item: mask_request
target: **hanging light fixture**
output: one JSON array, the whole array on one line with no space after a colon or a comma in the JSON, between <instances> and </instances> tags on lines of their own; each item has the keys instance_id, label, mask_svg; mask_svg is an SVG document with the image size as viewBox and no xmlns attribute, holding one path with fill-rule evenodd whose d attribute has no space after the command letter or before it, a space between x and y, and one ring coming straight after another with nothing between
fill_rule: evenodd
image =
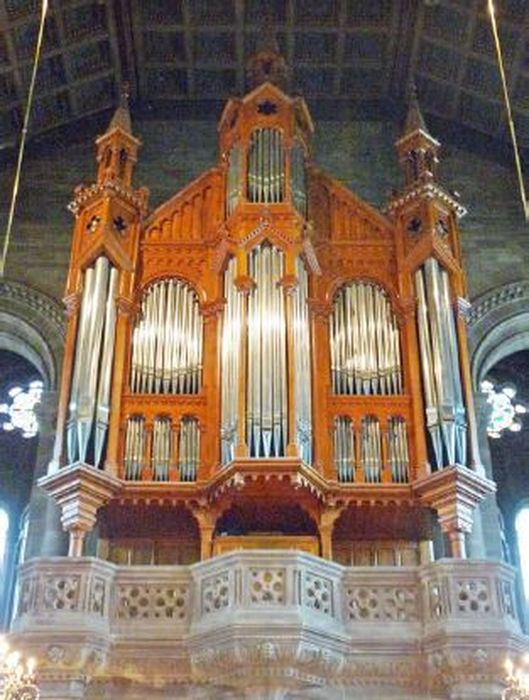
<instances>
[{"instance_id":1,"label":"hanging light fixture","mask_svg":"<svg viewBox=\"0 0 529 700\"><path fill-rule=\"evenodd\" d=\"M31 438L37 435L39 427L35 408L41 401L43 390L43 383L39 380L34 380L25 388L18 386L14 387L9 390L8 394L11 400L9 404L5 403L0 405L0 415L4 415L5 419L1 425L4 431L12 431L16 429L20 430L23 438Z\"/></svg>"},{"instance_id":2,"label":"hanging light fixture","mask_svg":"<svg viewBox=\"0 0 529 700\"><path fill-rule=\"evenodd\" d=\"M505 665L506 674L505 681L507 685L502 694L502 700L529 700L529 653L522 658L522 665L516 668L511 659L507 659Z\"/></svg>"},{"instance_id":3,"label":"hanging light fixture","mask_svg":"<svg viewBox=\"0 0 529 700\"><path fill-rule=\"evenodd\" d=\"M484 380L481 384L481 392L487 395L487 403L491 405L491 410L487 427L488 436L496 439L501 437L503 431L508 430L512 432L519 432L523 427L520 415L527 413L527 408L521 403L514 401L517 391L513 384L505 384L498 388L489 380Z\"/></svg>"},{"instance_id":4,"label":"hanging light fixture","mask_svg":"<svg viewBox=\"0 0 529 700\"><path fill-rule=\"evenodd\" d=\"M0 700L38 700L40 696L40 692L36 683L35 672L35 663L33 659L24 660L19 652L10 649L9 645L4 637L0 637Z\"/></svg>"}]
</instances>

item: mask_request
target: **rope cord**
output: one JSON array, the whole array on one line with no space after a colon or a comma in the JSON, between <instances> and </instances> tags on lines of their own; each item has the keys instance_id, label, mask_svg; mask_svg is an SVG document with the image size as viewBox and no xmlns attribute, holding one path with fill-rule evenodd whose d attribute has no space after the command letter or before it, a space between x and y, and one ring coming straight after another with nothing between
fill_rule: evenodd
<instances>
[{"instance_id":1,"label":"rope cord","mask_svg":"<svg viewBox=\"0 0 529 700\"><path fill-rule=\"evenodd\" d=\"M510 135L513 147L515 164L520 194L526 220L529 221L529 209L525 187L522 164L516 131L513 119L511 103L508 90L502 50L496 20L494 4L494 0L488 0L488 9L491 21L491 27L495 45L498 67L501 79L503 93Z\"/></svg>"},{"instance_id":2,"label":"rope cord","mask_svg":"<svg viewBox=\"0 0 529 700\"><path fill-rule=\"evenodd\" d=\"M23 123L11 198L10 206L0 262L0 278L4 278L5 265L11 239L12 228L13 224L17 201L26 140L36 80L43 42L45 23L48 7L48 0L42 0L40 23L35 50L33 65Z\"/></svg>"}]
</instances>

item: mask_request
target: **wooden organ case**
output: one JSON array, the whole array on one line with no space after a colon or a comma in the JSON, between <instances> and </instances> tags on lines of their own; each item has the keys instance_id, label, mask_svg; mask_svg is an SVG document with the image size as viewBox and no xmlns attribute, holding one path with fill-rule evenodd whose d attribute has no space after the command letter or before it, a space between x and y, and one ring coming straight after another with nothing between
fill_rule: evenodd
<instances>
[{"instance_id":1,"label":"wooden organ case","mask_svg":"<svg viewBox=\"0 0 529 700\"><path fill-rule=\"evenodd\" d=\"M151 213L145 191L132 188L132 173L140 143L132 134L126 99L120 105L106 133L97 140L98 182L75 190L75 227L66 298L69 319L55 456L48 476L40 482L62 505L64 527L70 531L70 555L82 554L84 535L98 523L100 554L119 563L186 563L241 547L301 549L348 564L412 564L424 557L437 522L446 536L447 554L463 557L474 506L494 487L483 475L477 452L465 328L465 278L461 261L457 219L465 212L457 200L437 183L437 142L428 134L414 95L397 149L406 182L381 214L313 164L311 148L312 122L303 98L286 95L284 61L275 51L262 50L250 61L251 93L228 101L219 123L220 162Z\"/></svg>"}]
</instances>

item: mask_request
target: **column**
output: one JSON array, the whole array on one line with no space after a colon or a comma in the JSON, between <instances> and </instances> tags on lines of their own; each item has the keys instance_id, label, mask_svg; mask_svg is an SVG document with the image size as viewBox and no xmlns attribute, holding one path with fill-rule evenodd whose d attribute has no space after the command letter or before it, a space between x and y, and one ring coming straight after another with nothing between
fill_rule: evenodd
<instances>
[{"instance_id":1,"label":"column","mask_svg":"<svg viewBox=\"0 0 529 700\"><path fill-rule=\"evenodd\" d=\"M483 557L502 561L503 555L500 528L500 515L495 494L486 498L480 505L475 517L475 527L479 525L475 536L473 535L469 544L470 553L472 557ZM486 476L493 479L492 465L487 433L487 426L491 407L487 403L485 395L480 392L474 392L474 401L479 451ZM482 536L478 540L478 532Z\"/></svg>"},{"instance_id":2,"label":"column","mask_svg":"<svg viewBox=\"0 0 529 700\"><path fill-rule=\"evenodd\" d=\"M39 556L54 556L67 554L68 538L62 528L60 520L61 512L59 507L52 498L36 485L37 480L46 474L49 461L54 447L59 394L55 391L44 391L41 402L37 409L37 413L39 424L39 435L35 471L33 477L33 484L29 502L29 513L28 534L24 559Z\"/></svg>"}]
</instances>

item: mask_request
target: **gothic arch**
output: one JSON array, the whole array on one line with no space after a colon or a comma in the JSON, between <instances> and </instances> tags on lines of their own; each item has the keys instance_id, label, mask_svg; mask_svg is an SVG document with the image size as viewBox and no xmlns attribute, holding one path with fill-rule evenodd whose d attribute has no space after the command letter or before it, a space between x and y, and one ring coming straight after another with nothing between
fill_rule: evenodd
<instances>
[{"instance_id":1,"label":"gothic arch","mask_svg":"<svg viewBox=\"0 0 529 700\"><path fill-rule=\"evenodd\" d=\"M490 369L503 358L521 350L529 349L529 281L522 280L494 288L478 297L473 303L469 319L469 347L471 358L471 368L474 387L477 391L480 382Z\"/></svg>"},{"instance_id":2,"label":"gothic arch","mask_svg":"<svg viewBox=\"0 0 529 700\"><path fill-rule=\"evenodd\" d=\"M41 374L48 389L56 389L63 351L65 333L62 306L56 301L45 294L22 283L11 281L0 281L0 349L11 351L23 357L33 364Z\"/></svg>"}]
</instances>

